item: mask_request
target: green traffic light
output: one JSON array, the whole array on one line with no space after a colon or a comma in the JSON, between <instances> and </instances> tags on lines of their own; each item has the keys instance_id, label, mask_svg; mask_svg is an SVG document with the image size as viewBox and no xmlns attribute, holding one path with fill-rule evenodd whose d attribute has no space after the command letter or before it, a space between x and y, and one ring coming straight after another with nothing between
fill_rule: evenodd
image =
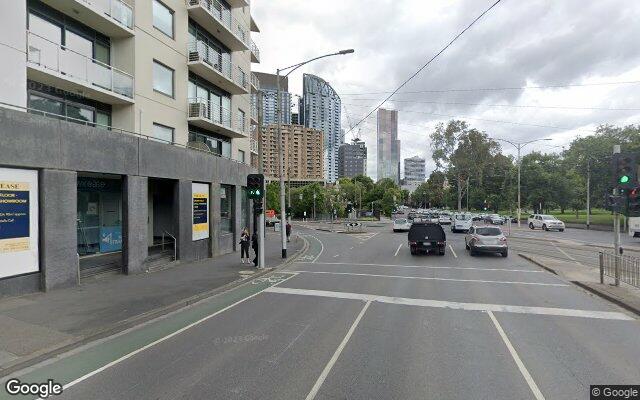
<instances>
[{"instance_id":1,"label":"green traffic light","mask_svg":"<svg viewBox=\"0 0 640 400\"><path fill-rule=\"evenodd\" d=\"M628 183L629 181L629 177L628 175L624 175L619 178L619 183Z\"/></svg>"}]
</instances>

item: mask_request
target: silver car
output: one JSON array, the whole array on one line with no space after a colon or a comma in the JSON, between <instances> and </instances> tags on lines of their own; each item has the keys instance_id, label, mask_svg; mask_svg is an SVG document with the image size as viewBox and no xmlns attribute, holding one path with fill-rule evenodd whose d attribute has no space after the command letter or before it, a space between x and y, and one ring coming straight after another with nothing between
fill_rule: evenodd
<instances>
[{"instance_id":1,"label":"silver car","mask_svg":"<svg viewBox=\"0 0 640 400\"><path fill-rule=\"evenodd\" d=\"M470 255L473 256L479 253L499 253L504 257L508 257L508 245L506 236L502 232L501 228L492 226L472 226L465 237L465 248L470 251Z\"/></svg>"}]
</instances>

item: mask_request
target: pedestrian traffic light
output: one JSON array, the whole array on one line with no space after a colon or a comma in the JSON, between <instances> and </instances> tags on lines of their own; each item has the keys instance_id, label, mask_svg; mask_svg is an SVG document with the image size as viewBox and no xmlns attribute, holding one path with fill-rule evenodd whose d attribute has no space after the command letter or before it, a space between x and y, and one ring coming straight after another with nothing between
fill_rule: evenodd
<instances>
[{"instance_id":1,"label":"pedestrian traffic light","mask_svg":"<svg viewBox=\"0 0 640 400\"><path fill-rule=\"evenodd\" d=\"M631 153L626 153L624 154L618 153L613 155L612 161L613 181L613 185L615 188L623 190L628 189L633 189L637 184L637 170L638 168L636 155Z\"/></svg>"},{"instance_id":2,"label":"pedestrian traffic light","mask_svg":"<svg viewBox=\"0 0 640 400\"><path fill-rule=\"evenodd\" d=\"M346 207L346 211L349 215L353 210L353 206L352 203L348 202Z\"/></svg>"},{"instance_id":3,"label":"pedestrian traffic light","mask_svg":"<svg viewBox=\"0 0 640 400\"><path fill-rule=\"evenodd\" d=\"M247 179L248 199L258 200L262 199L264 195L264 174L248 174Z\"/></svg>"},{"instance_id":4,"label":"pedestrian traffic light","mask_svg":"<svg viewBox=\"0 0 640 400\"><path fill-rule=\"evenodd\" d=\"M627 217L640 217L640 186L637 186L628 192L627 199L627 214L626 212Z\"/></svg>"}]
</instances>

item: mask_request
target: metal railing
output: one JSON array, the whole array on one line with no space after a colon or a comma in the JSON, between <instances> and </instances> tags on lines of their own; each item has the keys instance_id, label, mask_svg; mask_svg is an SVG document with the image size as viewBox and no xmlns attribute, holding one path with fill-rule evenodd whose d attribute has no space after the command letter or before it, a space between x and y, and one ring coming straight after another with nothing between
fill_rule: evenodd
<instances>
[{"instance_id":1,"label":"metal railing","mask_svg":"<svg viewBox=\"0 0 640 400\"><path fill-rule=\"evenodd\" d=\"M255 56L259 63L260 59L260 51L258 47L253 40L249 39L250 43L250 47L249 45L251 51Z\"/></svg>"},{"instance_id":2,"label":"metal railing","mask_svg":"<svg viewBox=\"0 0 640 400\"><path fill-rule=\"evenodd\" d=\"M205 9L211 16L217 20L235 36L248 47L249 45L248 40L249 38L248 29L243 26L237 19L232 16L230 11L217 0L186 0L187 6L199 6Z\"/></svg>"},{"instance_id":3,"label":"metal railing","mask_svg":"<svg viewBox=\"0 0 640 400\"><path fill-rule=\"evenodd\" d=\"M133 99L134 87L134 77L127 73L100 61L79 53L74 50L29 31L27 31L27 59L28 63L69 77L82 82L90 86L96 86Z\"/></svg>"},{"instance_id":4,"label":"metal railing","mask_svg":"<svg viewBox=\"0 0 640 400\"><path fill-rule=\"evenodd\" d=\"M203 152L218 157L227 159L227 160L242 164L248 164L224 155L205 149L187 144L186 145L156 137L152 135L147 135L112 126L84 120L64 115L41 110L35 108L22 106L1 102L0 103L0 108L3 108L18 111L23 111L29 113L65 121L103 129L124 134L144 140L154 141L186 149Z\"/></svg>"},{"instance_id":5,"label":"metal railing","mask_svg":"<svg viewBox=\"0 0 640 400\"><path fill-rule=\"evenodd\" d=\"M177 241L175 237L166 231L163 231L162 236L162 251L164 251L165 239L165 235L168 236L173 239L173 261L176 261L177 257Z\"/></svg>"},{"instance_id":6,"label":"metal railing","mask_svg":"<svg viewBox=\"0 0 640 400\"><path fill-rule=\"evenodd\" d=\"M101 12L114 20L120 24L130 29L133 29L133 15L134 15L132 7L120 0L76 0L83 3L84 3L89 7Z\"/></svg>"},{"instance_id":7,"label":"metal railing","mask_svg":"<svg viewBox=\"0 0 640 400\"><path fill-rule=\"evenodd\" d=\"M251 83L258 91L260 88L260 83L258 79L257 75L254 75L256 74L252 72L251 75Z\"/></svg>"},{"instance_id":8,"label":"metal railing","mask_svg":"<svg viewBox=\"0 0 640 400\"><path fill-rule=\"evenodd\" d=\"M618 255L607 252L599 252L600 276L601 283L604 283L604 275L614 278L616 287L621 281L635 287L640 288L640 258L624 255Z\"/></svg>"},{"instance_id":9,"label":"metal railing","mask_svg":"<svg viewBox=\"0 0 640 400\"><path fill-rule=\"evenodd\" d=\"M227 128L232 129L231 116L231 110L221 107L219 104L213 103L207 99L203 98L188 98L188 117L193 118L202 118Z\"/></svg>"},{"instance_id":10,"label":"metal railing","mask_svg":"<svg viewBox=\"0 0 640 400\"><path fill-rule=\"evenodd\" d=\"M223 76L232 81L246 90L248 90L248 84L245 72L240 67L233 64L230 59L230 54L228 57L224 56L203 41L196 41L188 43L188 61L192 62L196 61L206 63L219 72Z\"/></svg>"}]
</instances>

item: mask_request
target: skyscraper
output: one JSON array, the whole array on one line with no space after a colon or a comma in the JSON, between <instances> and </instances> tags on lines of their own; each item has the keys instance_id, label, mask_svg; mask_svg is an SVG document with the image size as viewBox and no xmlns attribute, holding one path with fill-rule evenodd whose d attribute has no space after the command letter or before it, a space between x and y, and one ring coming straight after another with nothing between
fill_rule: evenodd
<instances>
[{"instance_id":1,"label":"skyscraper","mask_svg":"<svg viewBox=\"0 0 640 400\"><path fill-rule=\"evenodd\" d=\"M367 149L365 143L358 139L354 139L351 144L345 143L339 146L338 167L338 178L348 177L350 178L359 175L366 175L367 159Z\"/></svg>"},{"instance_id":2,"label":"skyscraper","mask_svg":"<svg viewBox=\"0 0 640 400\"><path fill-rule=\"evenodd\" d=\"M329 84L321 78L310 74L303 74L303 96L299 114L300 121L304 126L321 130L324 134L324 166L325 170L324 175L326 181L330 183L335 182L338 176L338 149L345 139L341 133L341 100L337 93Z\"/></svg>"},{"instance_id":3,"label":"skyscraper","mask_svg":"<svg viewBox=\"0 0 640 400\"><path fill-rule=\"evenodd\" d=\"M262 95L262 126L277 124L276 116L277 92L277 75L258 72L254 72L259 82L260 86L259 90ZM282 113L281 124L291 124L291 93L288 92L288 77L280 77L280 82Z\"/></svg>"},{"instance_id":4,"label":"skyscraper","mask_svg":"<svg viewBox=\"0 0 640 400\"><path fill-rule=\"evenodd\" d=\"M404 181L403 188L408 190L412 192L421 184L425 181L426 176L425 169L425 159L417 156L412 157L404 159Z\"/></svg>"},{"instance_id":5,"label":"skyscraper","mask_svg":"<svg viewBox=\"0 0 640 400\"><path fill-rule=\"evenodd\" d=\"M398 139L398 132L397 128L398 122L398 110L390 110L379 108L377 114L377 179L389 178L399 185L400 175L400 142Z\"/></svg>"}]
</instances>

